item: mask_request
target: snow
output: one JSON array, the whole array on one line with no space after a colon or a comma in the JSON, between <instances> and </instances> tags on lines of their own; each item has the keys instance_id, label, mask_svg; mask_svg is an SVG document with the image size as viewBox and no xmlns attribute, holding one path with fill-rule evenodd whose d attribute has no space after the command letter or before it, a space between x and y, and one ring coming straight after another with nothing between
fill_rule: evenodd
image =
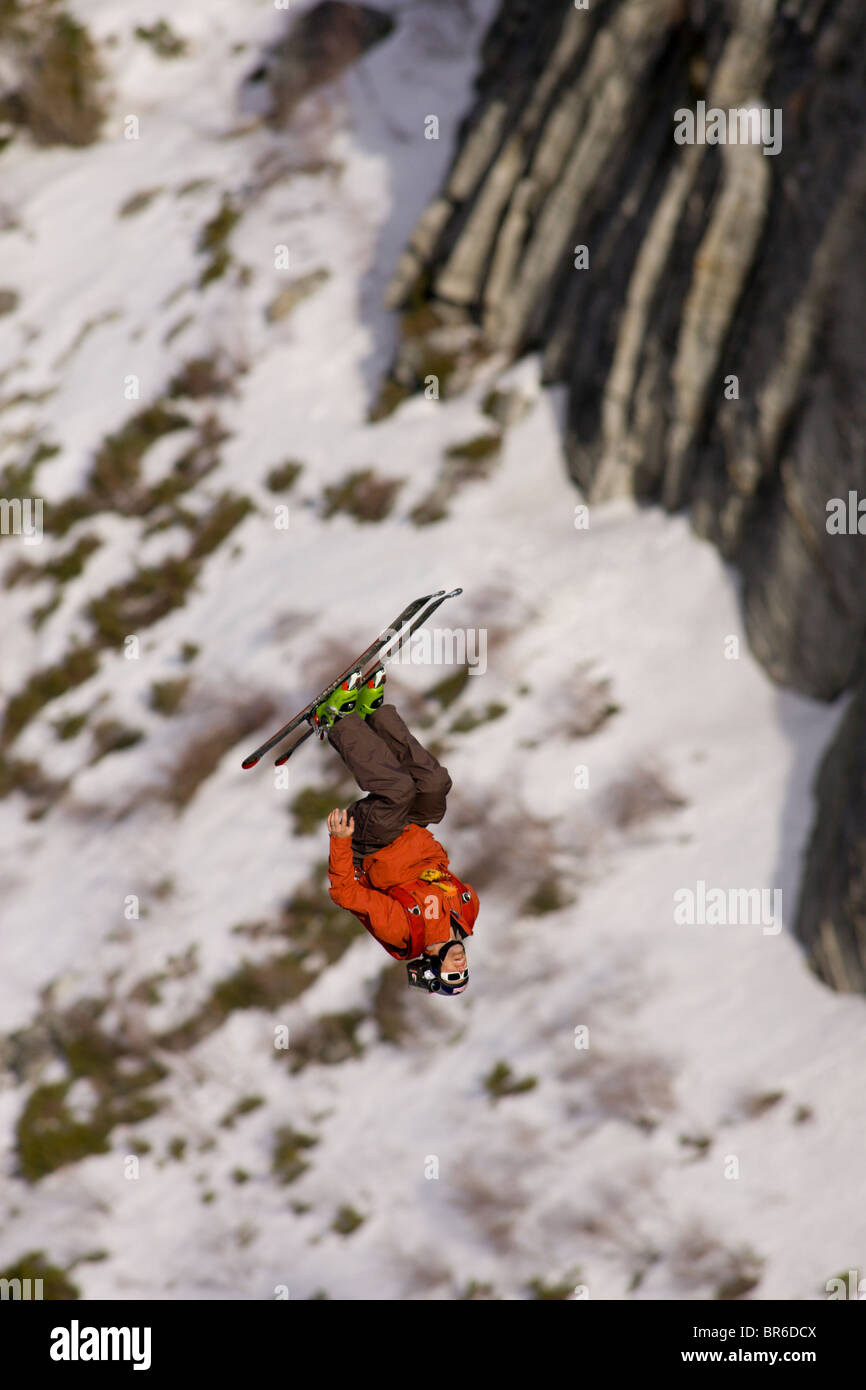
<instances>
[{"instance_id":1,"label":"snow","mask_svg":"<svg viewBox=\"0 0 866 1390\"><path fill-rule=\"evenodd\" d=\"M15 1176L14 1127L30 1087L8 1080L0 1095L4 1182L0 1268L35 1248L70 1266L85 1298L265 1299L286 1284L292 1298L450 1299L476 1279L507 1299L527 1298L530 1279L582 1281L596 1299L711 1297L720 1277L675 1257L702 1228L731 1252L747 1246L764 1262L753 1298L820 1299L827 1278L864 1260L862 1002L821 986L791 936L800 862L812 819L811 778L842 713L776 689L747 650L734 577L685 521L621 502L591 509L589 529L578 529L558 436L559 395L542 389L533 357L505 375L532 400L489 479L465 485L438 526L415 528L407 513L429 490L445 448L490 428L480 408L487 380L452 402L413 399L379 425L365 415L395 339L381 293L418 213L438 187L470 95L476 47L456 9L404 0L397 32L334 86L311 96L282 135L259 128L236 110L237 86L276 31L272 5L177 0L170 19L191 50L176 62L156 59L117 0L91 0L75 9L103 44L113 83L112 116L101 143L84 151L35 151L19 140L5 154L4 201L18 221L3 233L3 282L20 290L3 391L53 389L45 400L7 412L3 429L33 427L63 448L38 474L46 499L58 501L82 484L95 445L139 407L124 397L124 379L136 374L146 404L189 357L223 346L249 368L217 410L231 436L194 506L231 487L257 506L206 563L186 605L145 631L138 661L105 651L94 680L49 705L23 732L14 750L75 781L69 795L37 822L18 793L0 801L4 845L0 1025L7 1035L38 1018L41 991L54 982L59 1003L127 991L195 946L197 969L168 983L148 1022L155 1031L190 1015L220 978L269 951L231 928L271 917L326 850L326 834L293 838L287 804L301 788L335 774L333 753L308 744L280 787L268 765L240 772L255 736L230 749L181 815L140 793L171 771L185 728L147 708L150 683L186 674L176 655L183 641L198 642L199 718L228 698L270 693L287 716L311 694L305 674L328 632L345 651L365 642L416 592L463 586L436 622L507 629L458 704L437 721L460 806L476 802L482 823L439 827L457 870L492 836L502 881L485 890L471 955L472 987L459 1002L411 998L419 1037L396 1049L362 1025L363 1056L291 1074L273 1029L368 1005L386 957L372 940L359 941L291 1006L238 1013L191 1051L170 1054L159 1114L133 1127L152 1147L129 1177L130 1128L114 1131L111 1152L58 1170L31 1187ZM67 649L86 602L125 577L136 561L182 550L174 530L144 543L139 520L103 515L86 524L106 541L38 632L27 621L43 590L4 589L4 696ZM506 825L508 811L538 819L576 901L543 917L522 917ZM717 887L782 889L785 927L676 925L673 893L700 880ZM366 466L403 483L393 515L375 527L319 514L322 487ZM226 193L243 204L231 251L253 274L245 288L226 275L199 293L197 236ZM147 734L137 746L87 767L87 736L58 744L51 722L96 704ZM685 805L628 828L611 820L611 789L649 763ZM570 683L581 662L608 679L620 712L585 739L562 731ZM290 279L324 267L330 278L286 320L268 325L263 311L286 281L272 266L278 243L290 246ZM288 1187L270 1176L272 1134L285 1124L317 1136L305 1175ZM303 461L286 531L275 529L266 474L287 457ZM652 1128L636 1122L626 1096L669 1074L671 1091ZM493 1103L482 1082L499 1060L536 1086ZM500 700L508 712L464 735L446 733L454 712ZM323 157L342 169L261 180L266 158L295 167ZM395 666L401 690L425 691L448 669ZM189 440L178 433L147 454L146 477L158 476ZM163 190L142 213L119 220L116 210L145 187ZM343 1203L367 1218L348 1238L330 1228ZM249 1094L265 1101L226 1129L220 1119ZM138 4L135 24L163 18L160 4ZM427 113L440 115L441 140L422 139ZM751 1117L743 1099L785 1093ZM141 139L122 138L127 113L140 116ZM89 320L97 322L61 368L56 365ZM138 920L123 916L131 893L148 908ZM494 6L474 3L476 36ZM589 1052L574 1048L579 1025L590 1027ZM182 1160L166 1156L175 1136L188 1141ZM702 1158L681 1139L711 1138ZM728 637L739 637L739 659L725 659Z\"/></svg>"}]
</instances>

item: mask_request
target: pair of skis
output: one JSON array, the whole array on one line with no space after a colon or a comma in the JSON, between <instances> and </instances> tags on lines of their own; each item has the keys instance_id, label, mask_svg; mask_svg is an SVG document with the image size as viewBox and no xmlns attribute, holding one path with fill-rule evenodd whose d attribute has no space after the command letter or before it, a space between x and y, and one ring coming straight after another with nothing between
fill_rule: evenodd
<instances>
[{"instance_id":1,"label":"pair of skis","mask_svg":"<svg viewBox=\"0 0 866 1390\"><path fill-rule=\"evenodd\" d=\"M449 591L439 591L422 597L407 605L390 626L383 631L339 676L281 728L243 761L242 768L247 769L256 766L263 756L280 743L306 721L310 721L316 707L328 698L354 670L364 666L375 657L379 661L387 659L399 651L403 644L432 614L445 600L462 593L462 588ZM275 760L275 766L283 765L303 742L316 731L311 725L292 746ZM362 676L363 682L370 678L372 669ZM392 650L386 650L398 638L398 645ZM409 624L405 632L400 630Z\"/></svg>"}]
</instances>

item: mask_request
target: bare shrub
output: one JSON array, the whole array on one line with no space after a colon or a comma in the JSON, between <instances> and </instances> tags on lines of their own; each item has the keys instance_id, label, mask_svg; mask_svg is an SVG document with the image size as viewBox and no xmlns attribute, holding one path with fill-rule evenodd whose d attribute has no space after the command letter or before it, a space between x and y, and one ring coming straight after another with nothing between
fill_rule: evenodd
<instances>
[{"instance_id":1,"label":"bare shrub","mask_svg":"<svg viewBox=\"0 0 866 1390\"><path fill-rule=\"evenodd\" d=\"M571 1116L596 1120L619 1119L650 1132L675 1106L673 1082L676 1073L673 1063L660 1055L630 1052L606 1053L594 1049L575 1052L573 1058L558 1069L557 1076L562 1084L576 1083L579 1089L566 1097L566 1112Z\"/></svg>"},{"instance_id":2,"label":"bare shrub","mask_svg":"<svg viewBox=\"0 0 866 1390\"><path fill-rule=\"evenodd\" d=\"M528 1196L515 1169L500 1162L486 1162L482 1168L471 1160L459 1166L454 1186L454 1203L481 1232L494 1250L501 1254L507 1253L512 1247L512 1233L515 1219L528 1207Z\"/></svg>"},{"instance_id":3,"label":"bare shrub","mask_svg":"<svg viewBox=\"0 0 866 1390\"><path fill-rule=\"evenodd\" d=\"M576 900L573 896L564 891L560 878L553 872L539 879L532 891L520 905L520 914L530 916L542 916L552 912L557 912L568 906L573 905Z\"/></svg>"},{"instance_id":4,"label":"bare shrub","mask_svg":"<svg viewBox=\"0 0 866 1390\"><path fill-rule=\"evenodd\" d=\"M291 490L303 469L304 465L297 460L289 459L270 470L265 481L268 488L273 492L279 493Z\"/></svg>"},{"instance_id":5,"label":"bare shrub","mask_svg":"<svg viewBox=\"0 0 866 1390\"><path fill-rule=\"evenodd\" d=\"M46 704L89 680L98 670L98 656L95 648L73 645L57 663L33 672L22 689L7 700L1 735L3 745L12 743L29 721L35 717Z\"/></svg>"},{"instance_id":6,"label":"bare shrub","mask_svg":"<svg viewBox=\"0 0 866 1390\"><path fill-rule=\"evenodd\" d=\"M606 1117L621 1119L645 1129L653 1129L664 1115L673 1110L675 1103L672 1086L674 1068L665 1058L641 1054L599 1058L595 1070L590 1072L592 1093L595 1103Z\"/></svg>"},{"instance_id":7,"label":"bare shrub","mask_svg":"<svg viewBox=\"0 0 866 1390\"><path fill-rule=\"evenodd\" d=\"M119 720L109 718L97 722L92 729L92 750L91 765L99 761L105 756L133 747L145 737L143 730L127 727Z\"/></svg>"},{"instance_id":8,"label":"bare shrub","mask_svg":"<svg viewBox=\"0 0 866 1390\"><path fill-rule=\"evenodd\" d=\"M418 526L433 524L447 517L449 503L466 483L486 480L490 477L499 458L503 438L498 434L486 433L450 447L431 490L410 513L410 519ZM378 419L384 416L390 403L399 404L406 390L390 378L384 383L383 394L377 407Z\"/></svg>"},{"instance_id":9,"label":"bare shrub","mask_svg":"<svg viewBox=\"0 0 866 1390\"><path fill-rule=\"evenodd\" d=\"M575 1266L565 1275L549 1283L546 1278L535 1277L526 1285L534 1300L541 1301L565 1301L571 1299L575 1286L581 1278L581 1271L579 1266Z\"/></svg>"},{"instance_id":10,"label":"bare shrub","mask_svg":"<svg viewBox=\"0 0 866 1390\"><path fill-rule=\"evenodd\" d=\"M472 1279L465 1286L463 1291L456 1296L461 1301L499 1301L501 1296L496 1293L493 1285L487 1282Z\"/></svg>"},{"instance_id":11,"label":"bare shrub","mask_svg":"<svg viewBox=\"0 0 866 1390\"><path fill-rule=\"evenodd\" d=\"M265 310L266 321L270 323L278 323L290 316L294 310L330 279L330 271L326 268L320 267L304 275L297 277L281 289L268 304Z\"/></svg>"},{"instance_id":12,"label":"bare shrub","mask_svg":"<svg viewBox=\"0 0 866 1390\"><path fill-rule=\"evenodd\" d=\"M237 393L236 378L244 370L244 364L236 361L227 350L220 348L212 352L188 359L174 376L168 386L167 393L170 398L200 399Z\"/></svg>"},{"instance_id":13,"label":"bare shrub","mask_svg":"<svg viewBox=\"0 0 866 1390\"><path fill-rule=\"evenodd\" d=\"M149 27L141 25L136 26L134 31L136 38L150 44L155 54L162 58L169 59L183 56L188 50L188 42L173 31L167 21L162 19Z\"/></svg>"},{"instance_id":14,"label":"bare shrub","mask_svg":"<svg viewBox=\"0 0 866 1390\"><path fill-rule=\"evenodd\" d=\"M280 38L268 47L259 66L250 75L247 82L267 84L270 101L269 119L276 125L285 125L300 101L317 87L335 80L370 48L390 35L396 23L392 17L369 6L337 3L333 0L322 0L292 22Z\"/></svg>"},{"instance_id":15,"label":"bare shrub","mask_svg":"<svg viewBox=\"0 0 866 1390\"><path fill-rule=\"evenodd\" d=\"M503 1097L517 1095L533 1089L537 1084L537 1077L528 1075L518 1079L508 1064L500 1060L493 1066L488 1074L483 1078L483 1086L494 1102Z\"/></svg>"},{"instance_id":16,"label":"bare shrub","mask_svg":"<svg viewBox=\"0 0 866 1390\"><path fill-rule=\"evenodd\" d=\"M38 145L64 144L84 147L97 139L105 114L100 89L103 73L94 45L87 30L62 10L48 20L29 52L26 73L21 87L16 95L20 123L26 125Z\"/></svg>"},{"instance_id":17,"label":"bare shrub","mask_svg":"<svg viewBox=\"0 0 866 1390\"><path fill-rule=\"evenodd\" d=\"M143 507L140 482L143 457L152 445L170 433L187 429L190 425L190 419L181 412L167 407L159 401L144 408L128 419L121 428L104 439L97 450L88 480L89 489L96 502L120 511L132 513Z\"/></svg>"},{"instance_id":18,"label":"bare shrub","mask_svg":"<svg viewBox=\"0 0 866 1390\"><path fill-rule=\"evenodd\" d=\"M463 694L467 687L470 675L470 669L469 665L463 665L438 680L425 691L426 698L437 702L441 709L446 709Z\"/></svg>"},{"instance_id":19,"label":"bare shrub","mask_svg":"<svg viewBox=\"0 0 866 1390\"><path fill-rule=\"evenodd\" d=\"M428 1247L420 1247L410 1251L398 1249L391 1249L391 1261L399 1276L404 1280L405 1296L411 1298L421 1295L427 1295L437 1288L452 1281L452 1271L442 1258L441 1253Z\"/></svg>"},{"instance_id":20,"label":"bare shrub","mask_svg":"<svg viewBox=\"0 0 866 1390\"><path fill-rule=\"evenodd\" d=\"M625 830L644 823L660 815L670 814L688 804L685 800L670 788L662 772L648 762L637 766L627 775L610 788L606 799L608 815L618 830Z\"/></svg>"},{"instance_id":21,"label":"bare shrub","mask_svg":"<svg viewBox=\"0 0 866 1390\"><path fill-rule=\"evenodd\" d=\"M556 721L557 725L567 737L574 738L588 737L599 730L620 708L612 699L610 679L592 674L592 663L584 662L577 667L560 693L567 697L567 707Z\"/></svg>"},{"instance_id":22,"label":"bare shrub","mask_svg":"<svg viewBox=\"0 0 866 1390\"><path fill-rule=\"evenodd\" d=\"M287 1185L296 1181L311 1165L302 1154L316 1146L320 1140L315 1136L295 1130L292 1126L287 1125L278 1129L275 1133L272 1154L272 1172L279 1183Z\"/></svg>"},{"instance_id":23,"label":"bare shrub","mask_svg":"<svg viewBox=\"0 0 866 1390\"><path fill-rule=\"evenodd\" d=\"M16 759L0 753L0 799L17 790L35 801L47 810L63 793L68 785L68 779L64 781L51 778L39 764L31 760Z\"/></svg>"},{"instance_id":24,"label":"bare shrub","mask_svg":"<svg viewBox=\"0 0 866 1390\"><path fill-rule=\"evenodd\" d=\"M781 1090L770 1090L763 1092L746 1092L739 1099L737 1109L739 1114L745 1118L750 1119L758 1118L776 1106L785 1096L785 1092Z\"/></svg>"},{"instance_id":25,"label":"bare shrub","mask_svg":"<svg viewBox=\"0 0 866 1390\"><path fill-rule=\"evenodd\" d=\"M653 1231L649 1229L645 1212L657 1209L658 1199L654 1189L654 1176L646 1166L640 1165L620 1181L603 1181L594 1183L587 1205L580 1207L571 1207L560 1200L550 1204L541 1217L542 1230L557 1238L568 1235L582 1238L582 1244L588 1238L615 1257L630 1275L632 1289L640 1284L650 1268L662 1258Z\"/></svg>"},{"instance_id":26,"label":"bare shrub","mask_svg":"<svg viewBox=\"0 0 866 1390\"><path fill-rule=\"evenodd\" d=\"M351 472L339 484L325 485L323 516L327 519L340 512L345 512L361 523L375 523L383 520L391 513L397 493L403 485L403 479L394 479L379 475L372 467Z\"/></svg>"},{"instance_id":27,"label":"bare shrub","mask_svg":"<svg viewBox=\"0 0 866 1390\"><path fill-rule=\"evenodd\" d=\"M698 1219L692 1225L683 1228L677 1238L669 1256L669 1269L676 1282L683 1288L693 1291L713 1286L715 1298L728 1299L741 1297L759 1284L763 1260L747 1246L732 1248L725 1245L721 1239L711 1233Z\"/></svg>"},{"instance_id":28,"label":"bare shrub","mask_svg":"<svg viewBox=\"0 0 866 1390\"><path fill-rule=\"evenodd\" d=\"M289 1069L292 1074L296 1074L312 1063L327 1065L338 1065L343 1062L363 1055L365 1049L356 1037L357 1029L366 1016L363 1010L355 1009L337 1013L320 1015L300 1031L293 1034L292 1048L289 1060Z\"/></svg>"},{"instance_id":29,"label":"bare shrub","mask_svg":"<svg viewBox=\"0 0 866 1390\"><path fill-rule=\"evenodd\" d=\"M153 624L170 612L184 604L196 578L197 566L193 560L171 556L157 566L139 567L133 575L109 588L106 592L90 601L86 611L100 645L120 647L126 635Z\"/></svg>"},{"instance_id":30,"label":"bare shrub","mask_svg":"<svg viewBox=\"0 0 866 1390\"><path fill-rule=\"evenodd\" d=\"M181 679L152 682L149 695L150 708L166 717L173 715L178 712L187 694L191 678L187 677Z\"/></svg>"}]
</instances>

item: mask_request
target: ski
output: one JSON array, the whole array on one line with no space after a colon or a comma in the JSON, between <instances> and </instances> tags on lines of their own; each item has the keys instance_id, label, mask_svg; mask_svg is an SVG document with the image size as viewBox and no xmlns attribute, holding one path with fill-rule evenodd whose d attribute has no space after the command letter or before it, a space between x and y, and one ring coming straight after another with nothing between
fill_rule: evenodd
<instances>
[{"instance_id":1,"label":"ski","mask_svg":"<svg viewBox=\"0 0 866 1390\"><path fill-rule=\"evenodd\" d=\"M313 700L243 761L241 766L246 769L256 766L263 756L290 734L310 715L317 705L327 698L357 666L365 664L392 640L397 631L431 601L445 599L444 590L423 596L406 606L389 628L385 629L354 662Z\"/></svg>"},{"instance_id":2,"label":"ski","mask_svg":"<svg viewBox=\"0 0 866 1390\"><path fill-rule=\"evenodd\" d=\"M442 591L429 597L430 607L418 614L404 633L400 633L400 640L394 650L383 654L379 652L376 660L362 676L362 685L370 679L379 662L389 660L401 650L405 642L432 614L446 599L457 596L463 592L461 587L448 592ZM292 746L275 760L275 766L283 766L292 755L316 731L312 725L298 738ZM332 692L350 672L363 662L353 664L329 689L328 693ZM309 713L324 697L314 702Z\"/></svg>"}]
</instances>

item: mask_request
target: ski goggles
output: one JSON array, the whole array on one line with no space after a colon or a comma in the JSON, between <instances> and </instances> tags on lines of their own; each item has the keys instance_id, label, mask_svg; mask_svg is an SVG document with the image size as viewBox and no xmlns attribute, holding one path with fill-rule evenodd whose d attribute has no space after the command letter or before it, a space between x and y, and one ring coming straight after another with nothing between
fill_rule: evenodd
<instances>
[{"instance_id":1,"label":"ski goggles","mask_svg":"<svg viewBox=\"0 0 866 1390\"><path fill-rule=\"evenodd\" d=\"M438 973L438 978L442 985L446 985L451 988L455 988L459 986L464 986L468 983L469 975L468 966L461 970L449 971L444 971L440 969Z\"/></svg>"}]
</instances>

